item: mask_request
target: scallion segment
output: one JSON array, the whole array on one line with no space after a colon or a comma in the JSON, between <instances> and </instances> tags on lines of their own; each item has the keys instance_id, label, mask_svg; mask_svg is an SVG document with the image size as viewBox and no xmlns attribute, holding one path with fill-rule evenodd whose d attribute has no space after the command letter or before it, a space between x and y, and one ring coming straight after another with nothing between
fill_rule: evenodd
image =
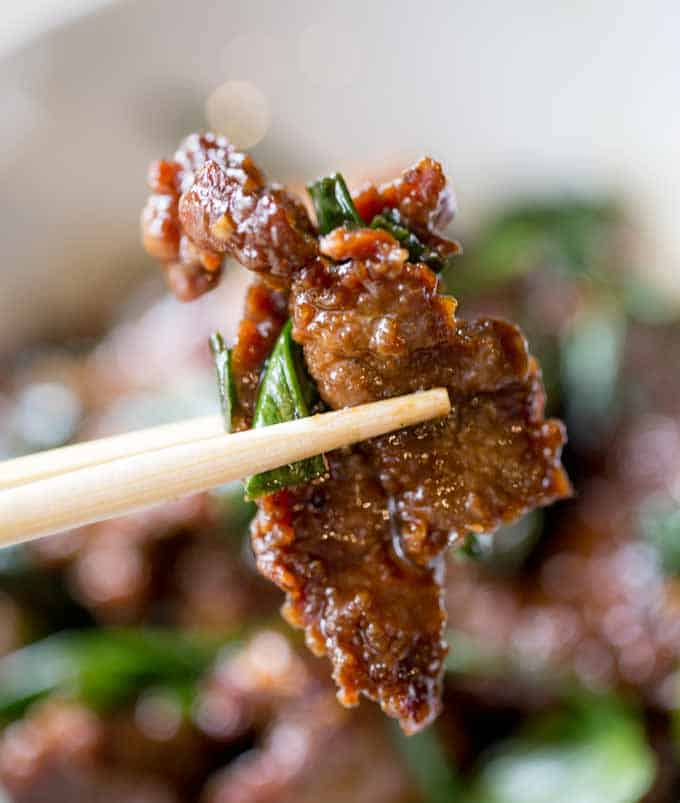
<instances>
[{"instance_id":1,"label":"scallion segment","mask_svg":"<svg viewBox=\"0 0 680 803\"><path fill-rule=\"evenodd\" d=\"M362 220L355 206L343 176L339 172L330 176L319 179L308 186L308 191L313 202L317 218L319 233L324 235L341 226L365 226L367 222ZM397 209L385 208L380 214L375 216L370 224L371 228L384 230L391 234L402 246L408 250L410 262L427 264L434 272L439 272L447 266L448 262L441 254L424 243L406 225Z\"/></svg>"},{"instance_id":2,"label":"scallion segment","mask_svg":"<svg viewBox=\"0 0 680 803\"><path fill-rule=\"evenodd\" d=\"M344 225L363 226L364 222L361 218L355 206L343 176L339 172L330 176L322 178L308 185L307 189L314 205L320 234L324 235L337 228Z\"/></svg>"},{"instance_id":3,"label":"scallion segment","mask_svg":"<svg viewBox=\"0 0 680 803\"><path fill-rule=\"evenodd\" d=\"M317 397L316 389L306 370L301 348L292 338L292 324L289 320L284 327L273 349L260 385L252 427L264 427L309 416ZM285 487L305 483L326 473L324 457L320 455L249 477L245 484L246 496L252 499L275 492Z\"/></svg>"},{"instance_id":4,"label":"scallion segment","mask_svg":"<svg viewBox=\"0 0 680 803\"><path fill-rule=\"evenodd\" d=\"M426 264L433 272L440 272L447 264L446 260L435 250L425 244L411 231L405 225L398 210L386 208L381 214L375 216L371 222L371 228L384 230L391 234L409 253L409 262Z\"/></svg>"},{"instance_id":5,"label":"scallion segment","mask_svg":"<svg viewBox=\"0 0 680 803\"><path fill-rule=\"evenodd\" d=\"M235 381L233 375L231 362L232 356L231 350L227 348L221 333L217 332L210 337L210 345L215 364L220 402L226 432L231 432L234 428L234 417L237 404L237 397Z\"/></svg>"},{"instance_id":6,"label":"scallion segment","mask_svg":"<svg viewBox=\"0 0 680 803\"><path fill-rule=\"evenodd\" d=\"M195 683L211 664L223 643L166 630L143 628L113 628L61 632L27 646L0 659L0 722L8 722L20 717L31 704L52 694L67 696L82 702L97 711L106 711L124 703L148 687L182 688Z\"/></svg>"}]
</instances>

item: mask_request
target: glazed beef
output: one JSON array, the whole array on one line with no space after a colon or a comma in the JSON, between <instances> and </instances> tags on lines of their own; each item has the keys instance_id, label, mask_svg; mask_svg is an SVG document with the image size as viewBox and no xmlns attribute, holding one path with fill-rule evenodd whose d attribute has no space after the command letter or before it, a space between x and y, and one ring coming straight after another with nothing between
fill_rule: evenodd
<instances>
[{"instance_id":1,"label":"glazed beef","mask_svg":"<svg viewBox=\"0 0 680 803\"><path fill-rule=\"evenodd\" d=\"M170 286L177 297L186 301L194 299L216 285L221 271L222 261L221 255L209 249L199 249L182 229L179 219L179 199L184 189L192 185L197 172L208 159L226 165L232 151L231 146L224 139L210 134L202 135L195 134L188 137L182 142L173 160L158 160L151 164L148 173L148 185L152 192L142 212L141 224L145 249L162 263Z\"/></svg>"},{"instance_id":2,"label":"glazed beef","mask_svg":"<svg viewBox=\"0 0 680 803\"><path fill-rule=\"evenodd\" d=\"M129 714L106 720L79 703L56 699L36 704L24 717L7 728L0 739L0 780L14 803L70 803L75 800L108 803L124 800L133 803L180 803L187 798L182 785L188 780L181 775L191 766L190 772L200 772L202 751L205 745L199 734L182 729L169 740L153 740L143 733ZM176 758L174 762L167 762L167 753L170 749Z\"/></svg>"},{"instance_id":3,"label":"glazed beef","mask_svg":"<svg viewBox=\"0 0 680 803\"><path fill-rule=\"evenodd\" d=\"M192 135L185 139L171 161L160 160L151 164L148 182L152 192L142 213L143 240L146 250L164 265L169 284L179 299L189 301L214 287L219 278L225 255L233 256L250 269L267 275L272 284L285 286L291 273L301 264L316 257L317 245L312 226L301 202L280 187L267 185L262 174L249 156L236 151L225 138L206 133Z\"/></svg>"},{"instance_id":4,"label":"glazed beef","mask_svg":"<svg viewBox=\"0 0 680 803\"><path fill-rule=\"evenodd\" d=\"M247 289L243 315L240 322L232 354L232 365L237 385L237 394L241 415L244 419L241 426L247 427L254 410L262 366L272 349L280 332L288 317L288 300L287 293L275 289L260 281L256 281Z\"/></svg>"},{"instance_id":5,"label":"glazed beef","mask_svg":"<svg viewBox=\"0 0 680 803\"><path fill-rule=\"evenodd\" d=\"M204 803L310 803L322 797L329 803L352 801L359 803L397 803L416 802L415 791L396 747L386 736L382 721L370 710L350 713L338 707L326 678L321 678L313 665L297 654L280 634L263 630L233 656L226 656L217 664L199 698L199 719L216 730L211 736L227 741L248 731L257 733L254 746L209 780L201 798Z\"/></svg>"},{"instance_id":6,"label":"glazed beef","mask_svg":"<svg viewBox=\"0 0 680 803\"><path fill-rule=\"evenodd\" d=\"M424 240L447 254L456 253L459 249L458 243L441 238L439 234L452 219L455 211L455 200L451 189L447 182L441 164L429 157L422 159L399 178L378 188L372 185L364 189L354 197L356 207L363 220L370 222L374 216L386 209L396 209L408 226Z\"/></svg>"},{"instance_id":7,"label":"glazed beef","mask_svg":"<svg viewBox=\"0 0 680 803\"><path fill-rule=\"evenodd\" d=\"M538 369L519 330L507 322L485 319L470 323L455 319L455 301L437 293L437 278L426 266L409 264L393 239L391 251L385 249L386 232L348 232L340 229L322 240L322 251L344 262L320 263L301 272L293 287L294 336L304 347L306 361L325 401L334 409L438 386L447 387L454 407L448 418L380 437L364 447L394 507L403 545L411 559L426 565L449 541L470 531L489 532L532 508L568 494L569 484L558 458L565 434L560 423L543 419L544 396ZM378 242L371 258L367 243L374 235Z\"/></svg>"},{"instance_id":8,"label":"glazed beef","mask_svg":"<svg viewBox=\"0 0 680 803\"><path fill-rule=\"evenodd\" d=\"M447 386L454 405L449 418L378 438L347 454L332 455L329 481L265 499L253 536L260 569L288 592L287 619L305 628L313 650L330 655L343 703L356 703L359 690L376 700L410 732L426 725L438 712L444 616L440 603L441 568L435 562L450 541L471 531L491 531L529 509L568 494L569 484L558 458L564 436L561 424L543 419L543 393L537 369L518 330L508 323L486 320L470 324L454 319L455 302L437 294L436 278L427 267L405 263L405 254L386 233L336 231L322 241L322 251L346 262L319 262L298 274L291 296L295 338L303 345L308 366L325 401L332 407L343 407L435 386ZM341 240L341 246L330 248L328 239Z\"/></svg>"},{"instance_id":9,"label":"glazed beef","mask_svg":"<svg viewBox=\"0 0 680 803\"><path fill-rule=\"evenodd\" d=\"M311 224L300 201L280 187L265 185L261 178L256 178L243 167L222 166L214 162L209 162L197 173L194 185L179 198L179 218L184 231L200 247L211 249L218 253L232 255L249 269L266 275L273 285L286 286L290 276L299 266L315 257L317 246ZM249 157L244 157L244 166L249 163Z\"/></svg>"},{"instance_id":10,"label":"glazed beef","mask_svg":"<svg viewBox=\"0 0 680 803\"><path fill-rule=\"evenodd\" d=\"M448 387L453 409L446 419L395 433L328 456L329 475L305 487L288 489L261 500L252 535L259 569L288 593L284 614L292 624L305 628L309 648L330 658L342 703L355 706L361 693L375 700L411 734L429 723L438 712L444 654L442 593L444 548L470 531L487 532L533 508L570 494L570 485L559 461L565 433L560 422L543 420L544 396L539 369L517 327L491 319L467 323L455 318L456 300L438 294L438 278L426 265L408 263L408 253L388 231L370 228L337 228L318 240L300 204L280 189L267 188L253 163L223 142L218 154L209 155L189 186L185 173L177 183L180 236L188 236L196 248L233 255L277 291L257 285L250 291L234 354L234 369L248 423L262 365L283 322L283 302L287 296L295 340L303 346L307 366L325 404L335 409L438 386ZM441 237L441 227L451 219L454 201L440 165L427 157L392 184L369 188L355 198L358 211L367 225L380 212L394 209L421 239L447 257L459 247Z\"/></svg>"},{"instance_id":11,"label":"glazed beef","mask_svg":"<svg viewBox=\"0 0 680 803\"><path fill-rule=\"evenodd\" d=\"M427 725L439 711L441 672L446 650L442 635L445 622L441 585L444 568L439 564L420 568L399 555L398 538L390 512L390 502L366 457L348 450L329 454L330 477L320 483L286 490L264 498L253 528L253 543L260 570L288 593L283 615L292 625L305 628L308 646L318 655L328 654L332 662L340 700L346 705L357 705L361 693L379 702L385 712L399 719L409 733Z\"/></svg>"},{"instance_id":12,"label":"glazed beef","mask_svg":"<svg viewBox=\"0 0 680 803\"><path fill-rule=\"evenodd\" d=\"M448 570L446 597L450 618L449 627L478 643L488 656L513 656L516 667L528 667L543 674L539 688L576 678L586 687L626 690L663 708L674 708L673 676L680 653L680 587L676 579L665 578L652 549L635 535L635 524L630 519L630 489L596 479L560 517L560 523L534 557L531 569L517 576L504 575L472 561L452 561ZM507 686L507 676L501 675L500 685Z\"/></svg>"}]
</instances>

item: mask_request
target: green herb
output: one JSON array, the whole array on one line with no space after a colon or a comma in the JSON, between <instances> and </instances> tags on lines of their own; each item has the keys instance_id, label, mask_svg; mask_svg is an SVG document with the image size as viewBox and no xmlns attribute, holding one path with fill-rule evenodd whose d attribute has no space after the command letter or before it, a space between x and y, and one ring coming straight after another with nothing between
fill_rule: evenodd
<instances>
[{"instance_id":1,"label":"green herb","mask_svg":"<svg viewBox=\"0 0 680 803\"><path fill-rule=\"evenodd\" d=\"M543 526L543 513L538 509L523 516L514 523L502 526L498 531L492 534L470 532L456 552L457 557L478 561L497 574L511 574L519 570L541 537Z\"/></svg>"},{"instance_id":2,"label":"green herb","mask_svg":"<svg viewBox=\"0 0 680 803\"><path fill-rule=\"evenodd\" d=\"M447 272L445 282L448 292L461 295L498 286L538 269L549 266L563 276L571 277L580 276L607 283L614 278L608 270L607 260L612 252L621 221L621 212L611 201L583 198L547 198L513 205L492 220L481 232L462 258L456 261L455 269Z\"/></svg>"},{"instance_id":3,"label":"green herb","mask_svg":"<svg viewBox=\"0 0 680 803\"><path fill-rule=\"evenodd\" d=\"M570 434L570 440L585 448L596 446L611 430L616 420L620 399L620 381L627 322L620 307L614 301L600 298L590 308L583 311L569 323L568 329L560 342L561 384L565 401L567 427Z\"/></svg>"},{"instance_id":4,"label":"green herb","mask_svg":"<svg viewBox=\"0 0 680 803\"><path fill-rule=\"evenodd\" d=\"M409 252L409 261L413 263L423 263L436 272L440 272L449 263L438 252L425 244L412 232L405 226L398 210L394 209L385 209L382 213L374 217L371 223L371 228L384 230L391 234Z\"/></svg>"},{"instance_id":5,"label":"green herb","mask_svg":"<svg viewBox=\"0 0 680 803\"><path fill-rule=\"evenodd\" d=\"M336 173L330 176L322 178L308 185L307 190L314 204L319 232L324 235L337 228L346 224L360 226L364 224L354 204L342 174Z\"/></svg>"},{"instance_id":6,"label":"green herb","mask_svg":"<svg viewBox=\"0 0 680 803\"><path fill-rule=\"evenodd\" d=\"M454 550L455 557L477 561L484 561L490 553L492 536L485 533L468 533L460 546Z\"/></svg>"},{"instance_id":7,"label":"green herb","mask_svg":"<svg viewBox=\"0 0 680 803\"><path fill-rule=\"evenodd\" d=\"M391 727L394 740L405 761L407 768L416 781L422 803L447 803L458 800L457 794L460 790L460 783L433 727L413 736L405 736L398 726Z\"/></svg>"},{"instance_id":8,"label":"green herb","mask_svg":"<svg viewBox=\"0 0 680 803\"><path fill-rule=\"evenodd\" d=\"M559 713L537 718L516 737L499 746L485 762L469 794L464 797L465 803L590 803L597 800L612 803L637 803L645 794L655 778L655 761L652 751L646 742L642 723L635 712L625 707L614 698L599 698L588 694Z\"/></svg>"},{"instance_id":9,"label":"green herb","mask_svg":"<svg viewBox=\"0 0 680 803\"><path fill-rule=\"evenodd\" d=\"M221 334L217 331L211 337L209 342L214 359L217 377L220 401L226 432L231 432L233 428L233 421L237 403L236 387L231 365L232 353L227 347Z\"/></svg>"},{"instance_id":10,"label":"green herb","mask_svg":"<svg viewBox=\"0 0 680 803\"><path fill-rule=\"evenodd\" d=\"M665 293L661 286L656 286L633 275L622 275L624 303L627 313L635 320L643 323L652 324L670 323L677 320L680 311L677 295L673 293Z\"/></svg>"},{"instance_id":11,"label":"green herb","mask_svg":"<svg viewBox=\"0 0 680 803\"><path fill-rule=\"evenodd\" d=\"M519 670L514 661L514 657L507 654L480 639L450 627L446 635L446 639L451 648L445 660L445 671L451 675L490 678L515 676Z\"/></svg>"},{"instance_id":12,"label":"green herb","mask_svg":"<svg viewBox=\"0 0 680 803\"><path fill-rule=\"evenodd\" d=\"M9 721L20 716L31 703L53 693L72 696L97 710L107 710L135 696L141 689L151 686L179 687L196 681L214 660L219 644L169 631L149 629L89 629L82 631L66 631L32 644L0 659L0 720Z\"/></svg>"},{"instance_id":13,"label":"green herb","mask_svg":"<svg viewBox=\"0 0 680 803\"><path fill-rule=\"evenodd\" d=\"M253 422L253 429L307 417L317 397L316 389L306 370L301 347L292 340L292 322L288 321L282 331L270 356L265 373L260 385ZM284 487L308 482L326 472L324 457L320 455L249 477L245 485L246 495L251 499L277 491Z\"/></svg>"},{"instance_id":14,"label":"green herb","mask_svg":"<svg viewBox=\"0 0 680 803\"><path fill-rule=\"evenodd\" d=\"M540 687L545 693L560 699L565 699L579 694L582 688L566 669L553 664L547 665L527 659L527 656L514 649L495 645L489 640L468 634L461 630L449 628L446 634L446 641L452 646L445 660L445 672L453 678L475 679L512 681L525 688Z\"/></svg>"},{"instance_id":15,"label":"green herb","mask_svg":"<svg viewBox=\"0 0 680 803\"><path fill-rule=\"evenodd\" d=\"M67 627L86 627L93 624L91 613L74 600L63 572L56 568L43 565L26 545L21 544L0 550L0 593L9 595L19 607L18 625L23 640L34 640L55 631L62 630Z\"/></svg>"},{"instance_id":16,"label":"green herb","mask_svg":"<svg viewBox=\"0 0 680 803\"><path fill-rule=\"evenodd\" d=\"M668 575L680 575L680 509L669 499L656 498L647 502L640 513L640 520L642 532L655 549L661 566Z\"/></svg>"},{"instance_id":17,"label":"green herb","mask_svg":"<svg viewBox=\"0 0 680 803\"><path fill-rule=\"evenodd\" d=\"M307 188L314 205L320 234L324 235L340 226L361 226L365 225L354 204L342 174L337 173L328 177L322 178L311 184ZM450 260L443 258L439 253L422 242L404 223L398 210L386 208L381 214L375 216L370 224L371 228L384 230L391 234L408 252L410 261L427 264L434 272L439 272L448 265Z\"/></svg>"},{"instance_id":18,"label":"green herb","mask_svg":"<svg viewBox=\"0 0 680 803\"><path fill-rule=\"evenodd\" d=\"M242 482L234 481L212 489L209 493L217 500L224 537L238 544L248 532L248 527L256 511L256 505L251 501L244 499Z\"/></svg>"}]
</instances>

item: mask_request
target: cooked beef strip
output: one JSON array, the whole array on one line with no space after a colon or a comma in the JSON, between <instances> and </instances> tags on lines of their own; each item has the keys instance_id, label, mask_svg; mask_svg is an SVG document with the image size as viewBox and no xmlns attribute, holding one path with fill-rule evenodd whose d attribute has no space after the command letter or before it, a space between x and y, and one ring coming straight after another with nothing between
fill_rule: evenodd
<instances>
[{"instance_id":1,"label":"cooked beef strip","mask_svg":"<svg viewBox=\"0 0 680 803\"><path fill-rule=\"evenodd\" d=\"M448 418L405 430L329 455L329 475L306 486L288 489L262 499L251 535L260 570L288 593L284 614L291 623L304 628L312 651L330 656L341 702L354 706L361 694L375 700L411 734L429 723L439 711L445 613L442 605L443 549L470 531L489 532L531 509L570 494L570 485L559 459L565 436L561 423L544 419L544 395L539 369L519 329L504 321L484 319L469 323L455 318L456 300L439 294L437 277L426 265L407 263L408 254L390 234L382 230L338 228L318 240L301 203L280 188L268 186L248 156L236 153L225 140L208 135L188 139L176 157L174 179L155 182L154 189L174 188L177 207L165 201L175 231L205 253L232 255L261 277L248 296L235 350L234 368L245 424L251 415L263 363L283 323L285 299L294 324L293 336L303 347L307 365L325 403L335 409L438 386L448 387L453 409ZM364 222L386 208L396 209L414 232L446 256L456 252L458 245L443 239L440 231L453 215L452 196L440 165L427 157L392 184L369 188L355 198ZM170 249L165 242L150 249L165 261Z\"/></svg>"}]
</instances>

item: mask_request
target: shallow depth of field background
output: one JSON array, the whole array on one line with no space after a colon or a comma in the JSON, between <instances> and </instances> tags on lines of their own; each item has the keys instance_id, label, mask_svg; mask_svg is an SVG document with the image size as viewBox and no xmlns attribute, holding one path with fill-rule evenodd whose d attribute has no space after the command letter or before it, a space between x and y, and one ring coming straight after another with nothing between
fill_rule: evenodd
<instances>
[{"instance_id":1,"label":"shallow depth of field background","mask_svg":"<svg viewBox=\"0 0 680 803\"><path fill-rule=\"evenodd\" d=\"M217 401L206 342L214 328L233 335L247 276L232 264L219 291L185 307L166 296L156 267L140 248L138 228L147 162L172 152L183 135L201 127L217 129L253 152L269 175L299 189L314 176L340 169L355 188L366 178L389 178L425 152L441 159L457 193L459 212L451 231L464 242L465 254L441 282L458 298L460 317L496 314L520 322L543 368L550 412L565 419L571 436L564 458L577 491L574 500L531 515L493 537L473 536L451 550L447 595L450 627L444 713L431 731L406 741L365 702L358 712L343 713L334 702L326 669L277 618L278 594L256 578L245 535L250 511L234 487L145 516L100 526L0 555L0 786L16 801L139 799L143 801L302 801L316 799L485 803L677 801L680 797L678 658L680 654L680 172L680 17L672 2L573 4L443 2L337 4L142 1L28 3L8 11L0 36L0 241L0 458L216 410Z\"/></svg>"}]
</instances>

